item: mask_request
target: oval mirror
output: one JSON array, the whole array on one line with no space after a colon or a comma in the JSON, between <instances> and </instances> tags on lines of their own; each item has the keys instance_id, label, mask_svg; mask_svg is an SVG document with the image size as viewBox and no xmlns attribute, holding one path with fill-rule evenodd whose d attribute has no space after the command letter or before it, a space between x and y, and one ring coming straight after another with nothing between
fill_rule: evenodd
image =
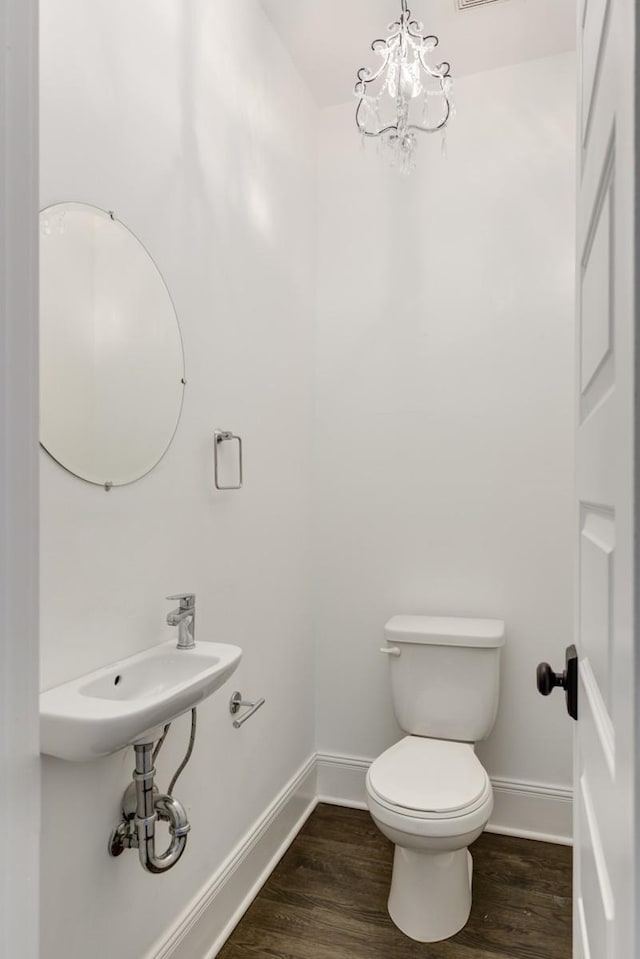
<instances>
[{"instance_id":1,"label":"oval mirror","mask_svg":"<svg viewBox=\"0 0 640 959\"><path fill-rule=\"evenodd\" d=\"M60 465L83 480L108 487L129 484L149 472L162 459L176 431L182 407L185 380L183 347L176 313L166 285L153 260L135 236L109 212L80 203L62 203L47 208L40 213L40 436L42 446Z\"/></svg>"}]
</instances>

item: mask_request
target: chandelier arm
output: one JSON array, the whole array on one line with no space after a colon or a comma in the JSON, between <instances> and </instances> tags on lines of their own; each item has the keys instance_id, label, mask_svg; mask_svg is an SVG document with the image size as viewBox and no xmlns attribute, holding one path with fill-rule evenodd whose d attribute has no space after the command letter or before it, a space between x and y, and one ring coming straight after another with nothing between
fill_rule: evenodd
<instances>
[{"instance_id":1,"label":"chandelier arm","mask_svg":"<svg viewBox=\"0 0 640 959\"><path fill-rule=\"evenodd\" d=\"M408 130L413 130L425 133L435 133L443 129L448 122L451 112L451 107L448 99L446 102L446 111L444 116L440 123L435 126L431 127L422 126L417 124L412 124L408 126Z\"/></svg>"},{"instance_id":2,"label":"chandelier arm","mask_svg":"<svg viewBox=\"0 0 640 959\"><path fill-rule=\"evenodd\" d=\"M397 125L389 125L380 130L376 132L368 131L359 126L359 130L363 136L370 138L376 138L388 133L393 132L397 133L398 129Z\"/></svg>"},{"instance_id":3,"label":"chandelier arm","mask_svg":"<svg viewBox=\"0 0 640 959\"><path fill-rule=\"evenodd\" d=\"M448 104L445 116L440 123L435 126L431 127L422 126L417 124L412 124L407 127L407 131L415 131L428 134L439 132L448 122L450 115L450 108ZM398 133L398 126L394 124L386 126L378 131L369 131L357 124L359 132L365 137L376 138L390 132Z\"/></svg>"},{"instance_id":4,"label":"chandelier arm","mask_svg":"<svg viewBox=\"0 0 640 959\"><path fill-rule=\"evenodd\" d=\"M355 116L356 124L361 133L368 135L366 130L366 126L360 122L360 114L364 99L362 96L358 103Z\"/></svg>"},{"instance_id":5,"label":"chandelier arm","mask_svg":"<svg viewBox=\"0 0 640 959\"><path fill-rule=\"evenodd\" d=\"M444 61L436 67L431 66L425 59L425 52L422 48L419 52L419 56L420 62L424 70L433 78L443 80L450 76L450 65L448 62Z\"/></svg>"},{"instance_id":6,"label":"chandelier arm","mask_svg":"<svg viewBox=\"0 0 640 959\"><path fill-rule=\"evenodd\" d=\"M435 40L434 47L438 45L439 41L438 37L431 35L422 35L423 24L417 20L413 20L408 23L407 28L408 35L413 39L419 40L424 42L427 40Z\"/></svg>"},{"instance_id":7,"label":"chandelier arm","mask_svg":"<svg viewBox=\"0 0 640 959\"><path fill-rule=\"evenodd\" d=\"M361 97L357 106L355 119L358 130L365 136L374 138L382 135L385 133L393 131L398 132L398 124L390 124L379 130L374 132L366 129L365 125L361 124L359 119L361 108L364 101L364 97Z\"/></svg>"},{"instance_id":8,"label":"chandelier arm","mask_svg":"<svg viewBox=\"0 0 640 959\"><path fill-rule=\"evenodd\" d=\"M408 125L407 129L425 133L434 133L440 131L449 121L451 114L451 103L448 97L445 95L446 110L443 119L436 125L431 127L417 124L412 124ZM365 136L373 138L378 137L389 132L398 132L398 124L390 124L379 130L374 132L366 130L360 123L358 118L363 101L362 97L356 111L356 124L360 132Z\"/></svg>"},{"instance_id":9,"label":"chandelier arm","mask_svg":"<svg viewBox=\"0 0 640 959\"><path fill-rule=\"evenodd\" d=\"M389 49L385 55L382 63L378 70L372 73L369 67L362 67L358 70L357 77L358 83L356 86L356 90L360 84L364 84L365 90L367 84L372 83L379 79L382 74L388 66L391 51Z\"/></svg>"}]
</instances>

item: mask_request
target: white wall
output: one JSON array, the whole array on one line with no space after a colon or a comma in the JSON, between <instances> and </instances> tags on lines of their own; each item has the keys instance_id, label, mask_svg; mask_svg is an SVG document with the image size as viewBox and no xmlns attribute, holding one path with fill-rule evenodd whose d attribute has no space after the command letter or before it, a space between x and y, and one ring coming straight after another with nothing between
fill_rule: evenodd
<instances>
[{"instance_id":1,"label":"white wall","mask_svg":"<svg viewBox=\"0 0 640 959\"><path fill-rule=\"evenodd\" d=\"M96 0L42 0L42 206L72 198L112 209L148 246L173 293L184 336L188 384L182 422L168 456L143 482L107 493L70 477L42 455L42 676L44 689L168 637L165 596L183 588L198 593L198 637L242 644L246 656L231 684L201 707L197 751L178 788L194 826L185 859L165 878L144 875L133 853L111 861L104 851L132 765L130 752L84 766L45 759L43 766L43 959L141 959L153 946L314 748L312 624L315 587L318 748L343 755L374 757L399 735L391 714L384 660L377 653L387 616L409 610L505 617L509 632L499 724L480 754L495 777L560 784L570 782L570 726L559 694L546 703L534 691L534 666L544 657L559 665L571 634L571 566L573 230L573 57L565 56L467 78L457 83L458 116L449 136L449 160L442 161L435 140L422 146L420 172L405 181L371 151L363 153L353 128L353 104L323 112L321 129L317 359L316 564L311 561L311 502L315 229L315 110L256 1ZM240 432L246 443L246 489L237 495L212 493L211 434L216 425ZM269 703L241 733L231 730L226 700L235 686ZM189 729L178 722L158 764L164 781L181 757Z\"/></svg>"},{"instance_id":2,"label":"white wall","mask_svg":"<svg viewBox=\"0 0 640 959\"><path fill-rule=\"evenodd\" d=\"M46 758L43 765L42 959L140 959L184 908L314 748L310 582L310 482L312 407L312 335L315 240L315 127L313 106L257 2L206 0L41 0L42 206L73 199L110 209L141 238L160 267L175 302L184 338L188 384L182 420L172 447L157 469L141 482L109 493L75 479L42 455L42 681L45 688L170 637L165 596L185 588L198 593L197 639L239 643L245 657L233 680L201 708L196 752L176 791L189 813L193 829L183 861L164 878L143 874L134 852L110 860L105 847L133 766L130 750L95 764L73 765ZM212 492L212 431L219 426L242 434L246 451L246 489L234 495ZM242 731L232 730L226 702L235 687L248 696L267 696L267 704ZM164 785L186 747L188 723L179 721L158 762Z\"/></svg>"},{"instance_id":3,"label":"white wall","mask_svg":"<svg viewBox=\"0 0 640 959\"><path fill-rule=\"evenodd\" d=\"M353 125L354 104L323 111L320 148L317 498L317 719L319 751L374 758L401 734L392 717L385 658L378 654L385 620L396 612L502 617L508 629L499 717L493 735L478 751L493 777L533 783L568 784L571 780L571 726L559 693L546 702L535 691L535 665L547 658L559 669L572 636L572 453L574 150L574 57L570 54L464 78L455 85L458 113L448 135L448 160L441 158L439 139L421 143L419 170L408 180L391 170L369 144L364 153Z\"/></svg>"}]
</instances>

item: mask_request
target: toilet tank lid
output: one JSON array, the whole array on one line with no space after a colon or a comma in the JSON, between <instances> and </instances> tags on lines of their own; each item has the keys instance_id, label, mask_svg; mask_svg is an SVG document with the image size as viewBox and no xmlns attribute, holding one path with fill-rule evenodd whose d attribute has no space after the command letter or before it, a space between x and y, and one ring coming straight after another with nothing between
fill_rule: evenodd
<instances>
[{"instance_id":1,"label":"toilet tank lid","mask_svg":"<svg viewBox=\"0 0 640 959\"><path fill-rule=\"evenodd\" d=\"M505 624L502 620L422 616L420 615L396 615L389 620L385 627L385 637L389 642L447 646L462 646L488 648L502 647L505 642Z\"/></svg>"}]
</instances>

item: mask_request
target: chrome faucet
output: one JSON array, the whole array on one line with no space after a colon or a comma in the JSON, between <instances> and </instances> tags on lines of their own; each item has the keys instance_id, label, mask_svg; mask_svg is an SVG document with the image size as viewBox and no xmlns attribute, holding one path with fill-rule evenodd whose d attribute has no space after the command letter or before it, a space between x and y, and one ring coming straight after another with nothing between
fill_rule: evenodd
<instances>
[{"instance_id":1,"label":"chrome faucet","mask_svg":"<svg viewBox=\"0 0 640 959\"><path fill-rule=\"evenodd\" d=\"M179 601L179 607L167 614L167 624L171 626L178 626L178 649L190 649L195 647L195 616L196 608L195 604L196 596L192 593L185 593L167 597L171 601Z\"/></svg>"}]
</instances>

